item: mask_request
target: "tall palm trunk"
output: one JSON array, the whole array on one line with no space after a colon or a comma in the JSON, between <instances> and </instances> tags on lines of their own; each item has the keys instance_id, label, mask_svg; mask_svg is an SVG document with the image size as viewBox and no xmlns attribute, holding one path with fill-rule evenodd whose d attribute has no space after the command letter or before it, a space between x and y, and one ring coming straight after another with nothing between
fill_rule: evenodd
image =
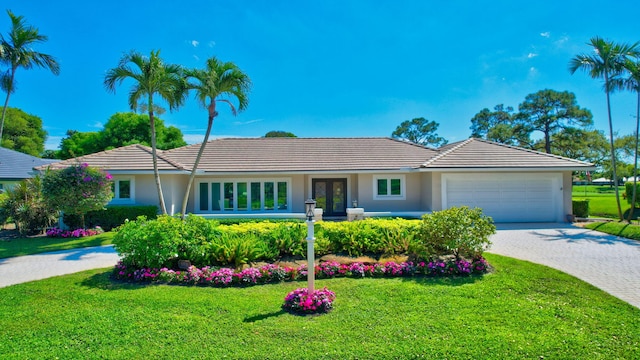
<instances>
[{"instance_id":1,"label":"tall palm trunk","mask_svg":"<svg viewBox=\"0 0 640 360\"><path fill-rule=\"evenodd\" d=\"M630 212L627 219L629 224L634 216L636 200L637 198L637 192L636 185L637 187L638 153L639 140L640 120L640 89L638 89L637 94L638 94L636 116L635 144L634 159L634 165L633 176L634 178L633 183L632 198Z\"/></svg>"},{"instance_id":2,"label":"tall palm trunk","mask_svg":"<svg viewBox=\"0 0 640 360\"><path fill-rule=\"evenodd\" d=\"M208 107L208 112L209 112L207 128L204 139L200 147L189 178L185 194L183 198L181 213L182 220L185 220L187 204L190 192L196 173L198 166L205 148L208 141L214 120L217 115L216 108L215 99L212 99Z\"/></svg>"},{"instance_id":3,"label":"tall palm trunk","mask_svg":"<svg viewBox=\"0 0 640 360\"><path fill-rule=\"evenodd\" d=\"M625 220L622 213L620 200L617 174L616 163L615 149L614 145L613 132L612 120L610 102L610 90L608 73L606 70L604 73L607 104L607 108L609 125L610 144L612 167L612 171L615 193L616 200L619 219L620 221Z\"/></svg>"},{"instance_id":4,"label":"tall palm trunk","mask_svg":"<svg viewBox=\"0 0 640 360\"><path fill-rule=\"evenodd\" d=\"M5 100L0 121L0 144L1 146L6 113L10 96L13 90L13 83L15 76L15 72L16 68L13 68L11 72L11 77L9 81L9 85L7 90L7 94Z\"/></svg>"},{"instance_id":5,"label":"tall palm trunk","mask_svg":"<svg viewBox=\"0 0 640 360\"><path fill-rule=\"evenodd\" d=\"M155 122L153 110L153 102L151 94L149 97L149 113L151 137L152 159L153 164L154 176L158 193L161 214L166 215L167 213L165 202L162 189L161 184L157 161L156 136Z\"/></svg>"}]
</instances>

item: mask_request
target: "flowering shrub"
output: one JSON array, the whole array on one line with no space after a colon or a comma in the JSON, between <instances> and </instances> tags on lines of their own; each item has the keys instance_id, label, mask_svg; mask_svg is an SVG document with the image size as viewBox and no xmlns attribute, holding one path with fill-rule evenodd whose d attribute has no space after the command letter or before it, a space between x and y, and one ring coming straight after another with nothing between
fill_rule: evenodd
<instances>
[{"instance_id":1,"label":"flowering shrub","mask_svg":"<svg viewBox=\"0 0 640 360\"><path fill-rule=\"evenodd\" d=\"M79 215L82 219L82 227L84 227L84 216L88 211L103 209L113 196L112 187L112 176L99 169L91 167L86 163L70 166L64 169L50 171L45 174L42 181L43 186L42 191L44 199L51 207L66 213Z\"/></svg>"},{"instance_id":2,"label":"flowering shrub","mask_svg":"<svg viewBox=\"0 0 640 360\"><path fill-rule=\"evenodd\" d=\"M102 228L98 226L94 227L96 228L90 229L62 230L58 228L52 228L47 230L46 233L47 237L75 238L77 238L96 235L100 234L104 232Z\"/></svg>"},{"instance_id":3,"label":"flowering shrub","mask_svg":"<svg viewBox=\"0 0 640 360\"><path fill-rule=\"evenodd\" d=\"M171 284L194 284L219 287L236 286L249 286L258 284L275 283L284 281L305 280L307 276L307 267L305 263L297 268L279 266L272 264L265 265L258 268L247 268L239 271L229 268L223 268L215 269L208 266L201 268L194 266L189 267L186 271L178 271L166 268L136 268L121 261L116 265L113 275L115 279L140 282L159 282ZM318 278L351 277L361 278L366 277L407 277L419 275L428 276L468 276L474 274L482 274L488 272L488 264L484 258L478 258L470 262L463 259L459 260L452 259L418 263L408 262L397 263L391 262L370 265L357 262L348 265L335 262L325 262L315 266L315 273Z\"/></svg>"},{"instance_id":4,"label":"flowering shrub","mask_svg":"<svg viewBox=\"0 0 640 360\"><path fill-rule=\"evenodd\" d=\"M335 293L329 290L326 287L323 289L316 290L310 295L307 288L300 288L288 293L283 304L282 307L287 312L298 314L328 313L333 307L333 302L336 298Z\"/></svg>"}]
</instances>

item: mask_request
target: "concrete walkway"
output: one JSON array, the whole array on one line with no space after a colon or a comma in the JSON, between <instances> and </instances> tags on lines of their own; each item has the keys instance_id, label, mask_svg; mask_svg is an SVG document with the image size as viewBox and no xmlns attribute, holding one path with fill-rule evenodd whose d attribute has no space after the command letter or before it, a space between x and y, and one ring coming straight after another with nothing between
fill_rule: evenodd
<instances>
[{"instance_id":1,"label":"concrete walkway","mask_svg":"<svg viewBox=\"0 0 640 360\"><path fill-rule=\"evenodd\" d=\"M0 287L4 287L15 284L26 282L98 268L114 266L120 258L111 244L106 246L83 248L25 256L0 259Z\"/></svg>"},{"instance_id":2,"label":"concrete walkway","mask_svg":"<svg viewBox=\"0 0 640 360\"><path fill-rule=\"evenodd\" d=\"M551 267L572 275L597 287L635 306L640 308L640 242L585 229L568 224L497 224L498 232L490 240L494 243L488 252L525 260Z\"/></svg>"}]
</instances>

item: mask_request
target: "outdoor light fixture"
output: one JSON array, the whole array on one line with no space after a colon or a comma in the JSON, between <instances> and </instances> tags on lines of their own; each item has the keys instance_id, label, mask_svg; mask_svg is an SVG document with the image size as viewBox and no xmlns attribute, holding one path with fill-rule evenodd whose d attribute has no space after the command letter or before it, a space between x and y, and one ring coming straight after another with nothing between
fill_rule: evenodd
<instances>
[{"instance_id":1,"label":"outdoor light fixture","mask_svg":"<svg viewBox=\"0 0 640 360\"><path fill-rule=\"evenodd\" d=\"M353 208L357 208L358 207L358 203L357 199L354 199L352 202Z\"/></svg>"},{"instance_id":2,"label":"outdoor light fixture","mask_svg":"<svg viewBox=\"0 0 640 360\"><path fill-rule=\"evenodd\" d=\"M307 260L308 294L313 294L314 290L315 272L314 244L315 239L314 228L314 212L316 204L316 201L312 199L307 199L305 202L305 206L307 219L306 223L307 223Z\"/></svg>"},{"instance_id":3,"label":"outdoor light fixture","mask_svg":"<svg viewBox=\"0 0 640 360\"><path fill-rule=\"evenodd\" d=\"M307 220L309 221L313 220L314 216L314 212L316 205L316 201L312 199L308 199L305 201L305 205Z\"/></svg>"}]
</instances>

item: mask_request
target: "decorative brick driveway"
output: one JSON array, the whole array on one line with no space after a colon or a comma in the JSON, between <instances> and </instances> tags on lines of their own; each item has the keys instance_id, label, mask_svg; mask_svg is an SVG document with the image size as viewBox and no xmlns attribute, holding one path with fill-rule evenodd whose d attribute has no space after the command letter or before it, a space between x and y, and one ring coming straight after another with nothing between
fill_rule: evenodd
<instances>
[{"instance_id":1,"label":"decorative brick driveway","mask_svg":"<svg viewBox=\"0 0 640 360\"><path fill-rule=\"evenodd\" d=\"M494 243L488 252L530 261L557 269L581 279L635 306L640 308L640 242L585 229L568 224L551 223L553 224L497 224L498 232L490 240Z\"/></svg>"}]
</instances>

